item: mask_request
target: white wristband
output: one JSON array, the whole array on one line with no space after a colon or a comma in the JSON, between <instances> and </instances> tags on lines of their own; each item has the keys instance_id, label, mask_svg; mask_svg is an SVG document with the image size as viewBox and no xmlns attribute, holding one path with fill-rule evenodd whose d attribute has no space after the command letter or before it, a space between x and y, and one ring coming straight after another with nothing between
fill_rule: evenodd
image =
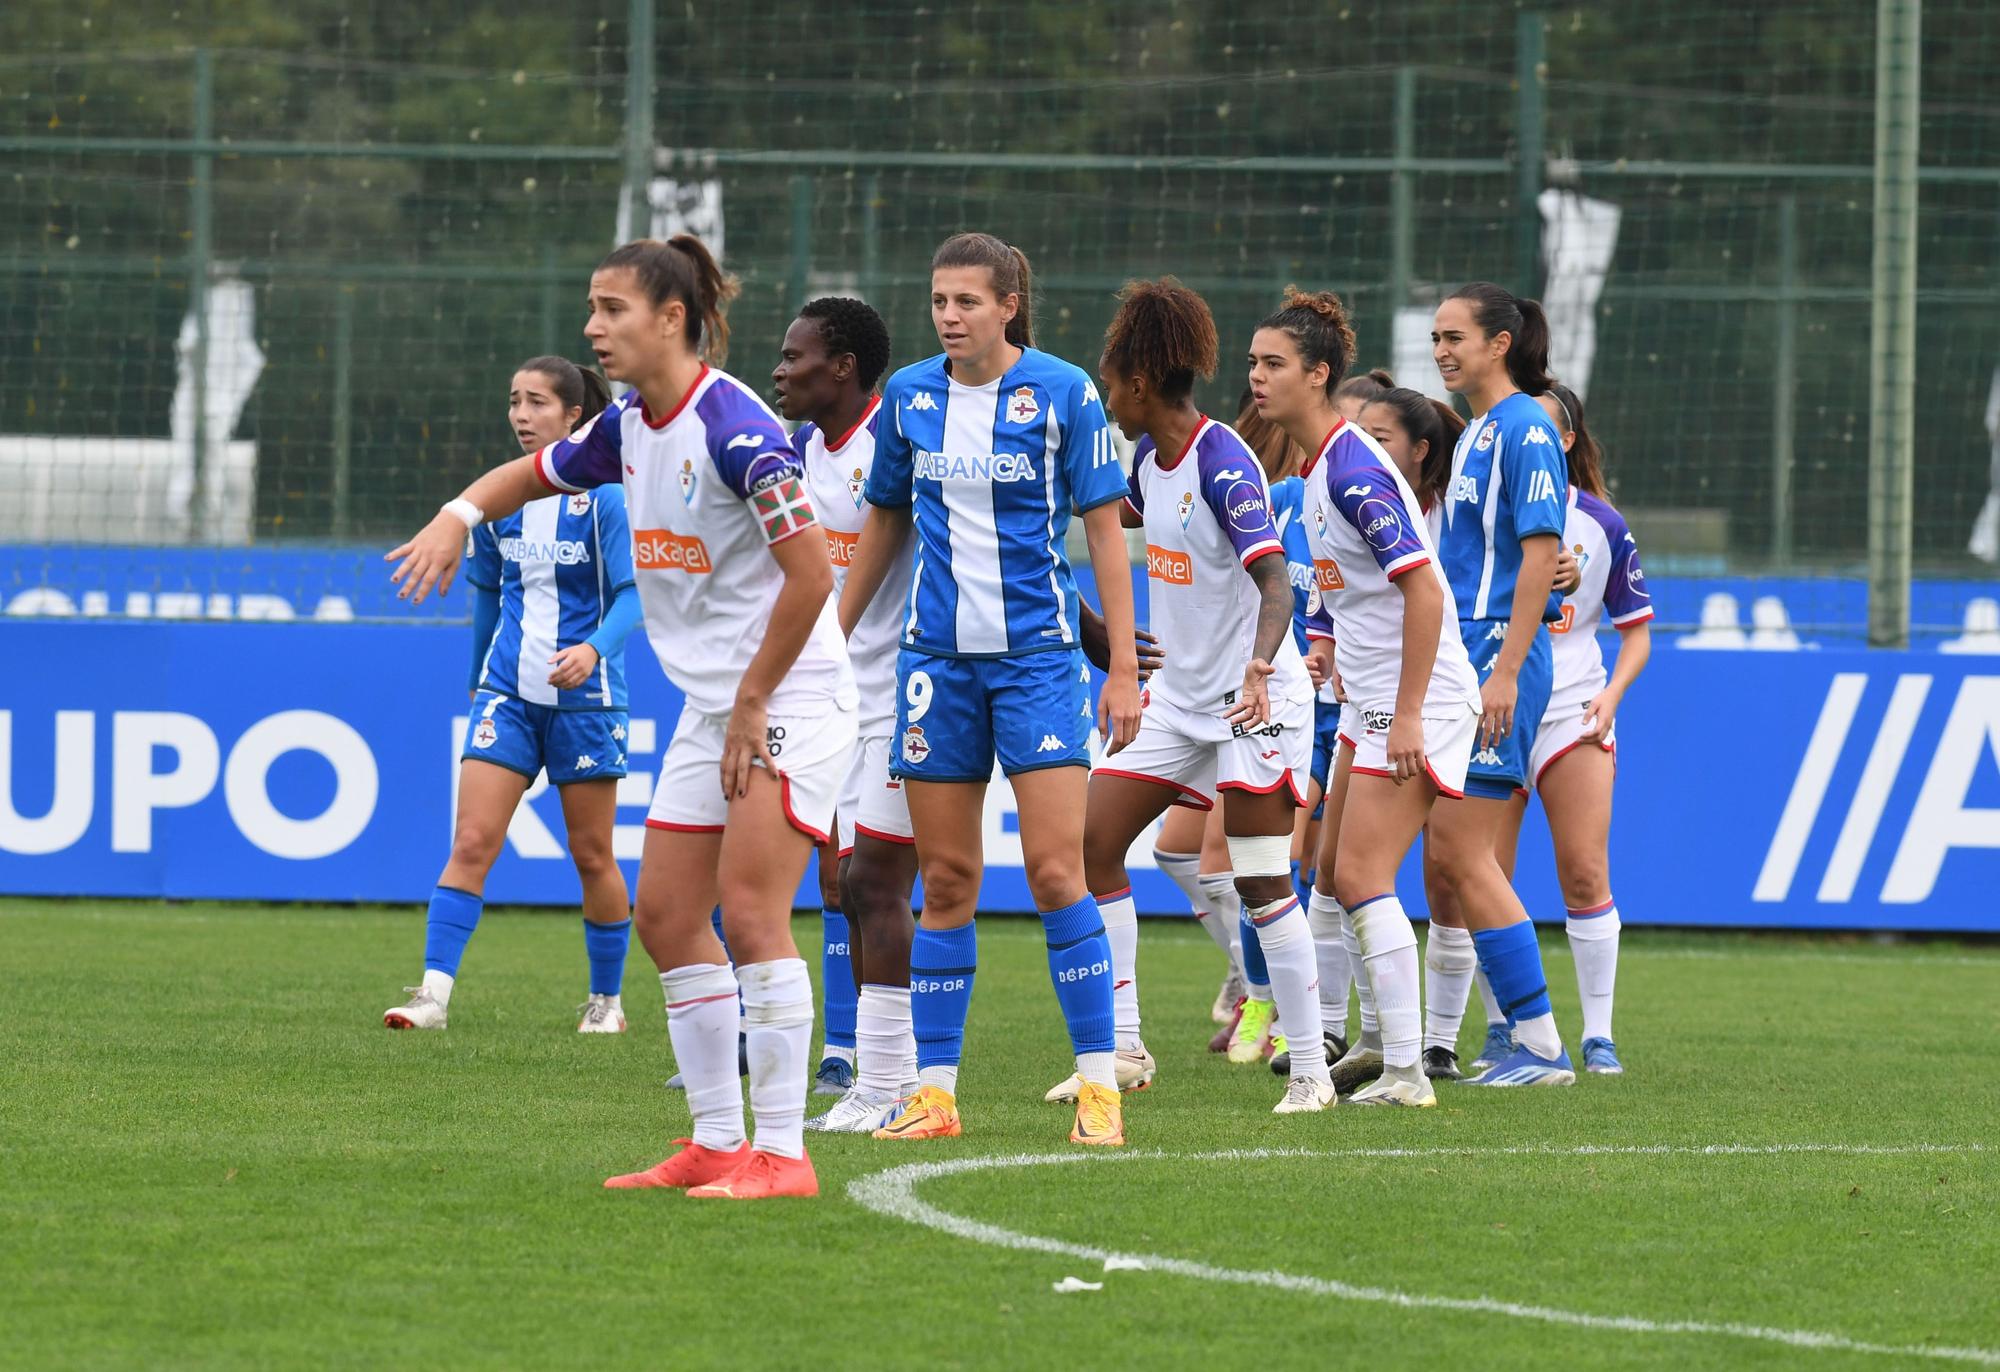
<instances>
[{"instance_id":1,"label":"white wristband","mask_svg":"<svg viewBox=\"0 0 2000 1372\"><path fill-rule=\"evenodd\" d=\"M450 513L466 524L468 533L485 521L485 513L462 496L448 501L440 507L441 512Z\"/></svg>"}]
</instances>

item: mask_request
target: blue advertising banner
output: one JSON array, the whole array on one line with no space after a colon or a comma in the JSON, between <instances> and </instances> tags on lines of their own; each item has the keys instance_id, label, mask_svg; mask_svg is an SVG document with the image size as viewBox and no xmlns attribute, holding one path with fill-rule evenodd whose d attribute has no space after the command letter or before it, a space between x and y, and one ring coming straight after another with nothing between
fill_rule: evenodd
<instances>
[{"instance_id":1,"label":"blue advertising banner","mask_svg":"<svg viewBox=\"0 0 2000 1372\"><path fill-rule=\"evenodd\" d=\"M0 688L0 893L420 902L434 883L449 846L457 759L466 724L468 646L464 626L32 618L0 620L15 669ZM1691 651L1663 642L1619 716L1620 764L1611 863L1622 916L1632 924L2000 931L2000 660L1928 651ZM487 891L494 902L571 904L579 890L566 858L559 800L539 782L515 820ZM616 851L636 860L660 755L680 705L640 642L632 648L631 774L620 784ZM1029 909L1011 795L997 783L988 797L986 910ZM1519 889L1539 918L1561 918L1546 831L1532 812L1522 842ZM1148 914L1186 913L1177 891L1152 867L1147 836L1131 852L1135 892ZM1401 886L1412 912L1423 908L1412 862ZM810 873L799 903L818 904Z\"/></svg>"}]
</instances>

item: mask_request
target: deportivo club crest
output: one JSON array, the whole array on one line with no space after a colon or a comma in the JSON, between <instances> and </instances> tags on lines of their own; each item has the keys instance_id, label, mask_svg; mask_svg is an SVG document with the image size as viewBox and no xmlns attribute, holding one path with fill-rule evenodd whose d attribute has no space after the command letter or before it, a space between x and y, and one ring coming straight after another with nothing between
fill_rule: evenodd
<instances>
[{"instance_id":1,"label":"deportivo club crest","mask_svg":"<svg viewBox=\"0 0 2000 1372\"><path fill-rule=\"evenodd\" d=\"M857 466L852 471L847 483L851 496L857 509L861 508L864 502L865 478L861 468Z\"/></svg>"},{"instance_id":2,"label":"deportivo club crest","mask_svg":"<svg viewBox=\"0 0 2000 1372\"><path fill-rule=\"evenodd\" d=\"M571 515L580 517L589 513L590 509L590 496L586 493L577 493L568 497L568 510Z\"/></svg>"},{"instance_id":3,"label":"deportivo club crest","mask_svg":"<svg viewBox=\"0 0 2000 1372\"><path fill-rule=\"evenodd\" d=\"M1183 492L1177 506L1178 515L1184 529L1188 528L1194 506L1195 498L1192 492Z\"/></svg>"},{"instance_id":4,"label":"deportivo club crest","mask_svg":"<svg viewBox=\"0 0 2000 1372\"><path fill-rule=\"evenodd\" d=\"M1024 385L1014 391L1008 401L1006 412L1008 422L1019 425L1028 424L1039 415L1039 407L1032 388Z\"/></svg>"},{"instance_id":5,"label":"deportivo club crest","mask_svg":"<svg viewBox=\"0 0 2000 1372\"><path fill-rule=\"evenodd\" d=\"M692 460L684 458L678 480L685 504L691 504L695 491L697 479Z\"/></svg>"}]
</instances>

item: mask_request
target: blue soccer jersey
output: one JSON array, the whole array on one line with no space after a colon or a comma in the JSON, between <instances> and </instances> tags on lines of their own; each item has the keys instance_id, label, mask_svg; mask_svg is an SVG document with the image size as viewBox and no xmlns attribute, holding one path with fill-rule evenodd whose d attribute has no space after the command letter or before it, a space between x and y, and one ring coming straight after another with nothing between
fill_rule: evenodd
<instances>
[{"instance_id":1,"label":"blue soccer jersey","mask_svg":"<svg viewBox=\"0 0 2000 1372\"><path fill-rule=\"evenodd\" d=\"M474 586L500 592L500 620L484 656L479 689L549 707L568 710L626 710L627 696L622 652L605 653L591 677L579 687L559 690L548 682L552 655L589 639L598 629L618 592L634 583L632 544L623 489L615 484L584 493L554 496L530 502L519 512L480 526L472 532L467 578Z\"/></svg>"},{"instance_id":2,"label":"blue soccer jersey","mask_svg":"<svg viewBox=\"0 0 2000 1372\"><path fill-rule=\"evenodd\" d=\"M1031 347L999 380L976 388L953 380L943 354L895 372L884 389L875 458L865 496L875 506L912 509L916 544L914 573L902 634L903 645L932 656L999 658L1078 645L1078 594L1064 543L1071 514L1120 499L1127 490L1095 388L1080 369Z\"/></svg>"},{"instance_id":3,"label":"blue soccer jersey","mask_svg":"<svg viewBox=\"0 0 2000 1372\"><path fill-rule=\"evenodd\" d=\"M1313 559L1304 515L1305 481L1295 476L1272 483L1269 489L1272 515L1284 548L1288 575L1294 598L1293 632L1295 641L1303 652L1309 645L1306 627L1319 602Z\"/></svg>"},{"instance_id":4,"label":"blue soccer jersey","mask_svg":"<svg viewBox=\"0 0 2000 1372\"><path fill-rule=\"evenodd\" d=\"M1538 402L1518 391L1469 424L1455 447L1451 479L1443 501L1439 553L1462 620L1506 620L1511 618L1513 594L1522 558L1521 539L1542 533L1562 537L1566 519L1567 469L1559 435ZM1560 597L1552 592L1541 618L1560 618Z\"/></svg>"}]
</instances>

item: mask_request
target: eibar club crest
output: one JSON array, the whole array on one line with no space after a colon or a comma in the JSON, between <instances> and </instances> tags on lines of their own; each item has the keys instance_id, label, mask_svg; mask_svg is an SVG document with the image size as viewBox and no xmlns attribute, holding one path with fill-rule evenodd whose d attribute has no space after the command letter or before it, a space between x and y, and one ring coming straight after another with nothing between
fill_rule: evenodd
<instances>
[{"instance_id":1,"label":"eibar club crest","mask_svg":"<svg viewBox=\"0 0 2000 1372\"><path fill-rule=\"evenodd\" d=\"M1015 424L1026 424L1031 422L1039 415L1040 410L1032 387L1024 385L1014 391L1007 402L1006 415L1008 422Z\"/></svg>"},{"instance_id":2,"label":"eibar club crest","mask_svg":"<svg viewBox=\"0 0 2000 1372\"><path fill-rule=\"evenodd\" d=\"M692 459L684 459L679 474L679 483L684 502L691 505L695 490L697 479Z\"/></svg>"},{"instance_id":3,"label":"eibar club crest","mask_svg":"<svg viewBox=\"0 0 2000 1372\"><path fill-rule=\"evenodd\" d=\"M1194 506L1195 498L1192 492L1183 492L1177 506L1178 515L1184 529L1188 528Z\"/></svg>"},{"instance_id":4,"label":"eibar club crest","mask_svg":"<svg viewBox=\"0 0 2000 1372\"><path fill-rule=\"evenodd\" d=\"M861 508L864 502L865 481L864 474L859 466L853 468L847 482L847 486L857 509Z\"/></svg>"}]
</instances>

